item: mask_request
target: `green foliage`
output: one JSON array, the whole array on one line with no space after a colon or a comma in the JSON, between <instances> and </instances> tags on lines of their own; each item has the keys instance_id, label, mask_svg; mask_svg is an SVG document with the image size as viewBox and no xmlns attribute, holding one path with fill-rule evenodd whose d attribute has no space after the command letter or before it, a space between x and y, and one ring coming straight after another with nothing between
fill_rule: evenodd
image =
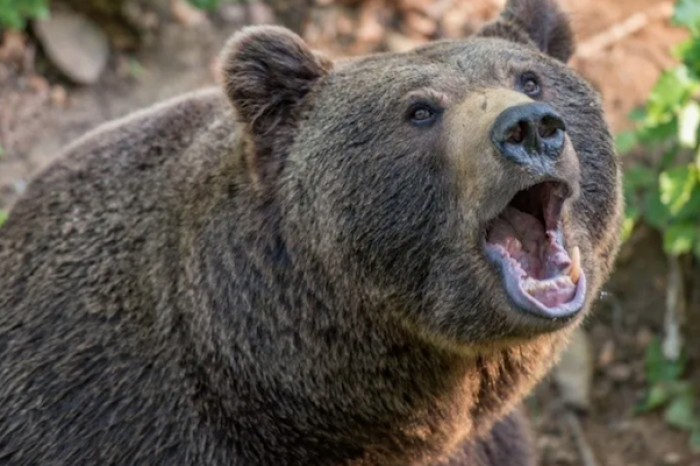
<instances>
[{"instance_id":1,"label":"green foliage","mask_svg":"<svg viewBox=\"0 0 700 466\"><path fill-rule=\"evenodd\" d=\"M48 8L49 0L0 0L0 29L6 28L13 29L23 29L26 25L27 20L35 18L44 18L48 16L49 12Z\"/></svg>"},{"instance_id":2,"label":"green foliage","mask_svg":"<svg viewBox=\"0 0 700 466\"><path fill-rule=\"evenodd\" d=\"M43 18L48 17L50 0L0 0L0 30L6 28L19 30L25 28L28 20L36 18ZM188 0L191 5L203 10L212 10L218 7L223 3L236 0Z\"/></svg>"},{"instance_id":3,"label":"green foliage","mask_svg":"<svg viewBox=\"0 0 700 466\"><path fill-rule=\"evenodd\" d=\"M645 399L637 407L638 414L662 409L665 421L672 427L690 432L690 447L694 450L700 451L700 419L697 408L695 392L691 383L682 379L686 364L686 358L682 357L676 361L668 360L664 357L660 341L656 338L647 349L645 364L646 379L649 386Z\"/></svg>"},{"instance_id":4,"label":"green foliage","mask_svg":"<svg viewBox=\"0 0 700 466\"><path fill-rule=\"evenodd\" d=\"M0 210L0 227L4 223L7 217L7 212Z\"/></svg>"},{"instance_id":5,"label":"green foliage","mask_svg":"<svg viewBox=\"0 0 700 466\"><path fill-rule=\"evenodd\" d=\"M627 208L623 236L628 237L637 221L643 221L663 233L665 253L672 255L694 253L700 258L700 105L698 99L700 92L700 0L678 0L673 20L690 31L691 37L674 50L682 64L661 74L643 109L634 112L629 116L637 123L634 131L620 134L617 139L618 152L625 153L641 145L650 150L655 150L664 156L652 167L631 167L624 176L624 190Z\"/></svg>"},{"instance_id":6,"label":"green foliage","mask_svg":"<svg viewBox=\"0 0 700 466\"><path fill-rule=\"evenodd\" d=\"M641 145L649 153L658 155L653 163L643 166L639 164L628 168L625 173L623 186L626 203L626 217L623 234L627 238L637 222L642 221L662 233L664 251L670 255L694 254L700 259L700 0L677 0L673 19L675 23L688 29L691 37L673 51L680 61L679 65L662 73L655 85L644 107L633 112L630 117L636 124L635 130L618 135L616 143L619 153L626 153ZM690 432L690 447L700 452L700 414L693 385L682 377L686 363L685 357L672 361L665 359L660 342L656 339L647 350L645 367L648 389L644 400L636 407L639 413L662 409L665 421L672 427Z\"/></svg>"},{"instance_id":7,"label":"green foliage","mask_svg":"<svg viewBox=\"0 0 700 466\"><path fill-rule=\"evenodd\" d=\"M212 10L218 7L223 3L227 2L231 2L233 0L188 0L190 4L200 9L205 10Z\"/></svg>"},{"instance_id":8,"label":"green foliage","mask_svg":"<svg viewBox=\"0 0 700 466\"><path fill-rule=\"evenodd\" d=\"M676 24L684 26L691 30L695 34L700 27L700 3L696 0L678 0L674 11L673 20Z\"/></svg>"}]
</instances>

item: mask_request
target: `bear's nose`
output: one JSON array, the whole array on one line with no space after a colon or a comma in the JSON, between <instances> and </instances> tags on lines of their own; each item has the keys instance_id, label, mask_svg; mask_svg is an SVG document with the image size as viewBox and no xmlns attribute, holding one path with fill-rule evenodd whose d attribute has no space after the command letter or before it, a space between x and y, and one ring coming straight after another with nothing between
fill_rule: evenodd
<instances>
[{"instance_id":1,"label":"bear's nose","mask_svg":"<svg viewBox=\"0 0 700 466\"><path fill-rule=\"evenodd\" d=\"M521 165L528 165L541 163L543 158L554 160L558 158L562 152L565 142L565 124L559 116L549 105L537 102L512 106L503 111L495 120L491 134L492 140L500 154L508 159Z\"/></svg>"}]
</instances>

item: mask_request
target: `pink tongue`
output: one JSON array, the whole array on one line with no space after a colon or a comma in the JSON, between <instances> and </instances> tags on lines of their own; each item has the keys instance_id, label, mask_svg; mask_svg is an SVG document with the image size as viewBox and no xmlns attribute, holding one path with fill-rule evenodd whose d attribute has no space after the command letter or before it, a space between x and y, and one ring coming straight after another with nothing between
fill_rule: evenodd
<instances>
[{"instance_id":1,"label":"pink tongue","mask_svg":"<svg viewBox=\"0 0 700 466\"><path fill-rule=\"evenodd\" d=\"M547 243L543 224L533 216L511 207L507 207L505 211L493 224L488 233L487 241L491 243L501 245L513 259L517 260L529 276L539 276L542 265L542 249Z\"/></svg>"},{"instance_id":2,"label":"pink tongue","mask_svg":"<svg viewBox=\"0 0 700 466\"><path fill-rule=\"evenodd\" d=\"M563 283L549 289L532 291L528 293L544 305L548 307L556 307L573 300L576 290L576 286L569 282L570 283Z\"/></svg>"},{"instance_id":3,"label":"pink tongue","mask_svg":"<svg viewBox=\"0 0 700 466\"><path fill-rule=\"evenodd\" d=\"M489 233L489 242L505 245L504 242L507 237L514 237L518 239L525 245L536 243L543 242L545 238L545 233L543 223L531 215L518 210L512 207L507 207L503 214L497 219Z\"/></svg>"}]
</instances>

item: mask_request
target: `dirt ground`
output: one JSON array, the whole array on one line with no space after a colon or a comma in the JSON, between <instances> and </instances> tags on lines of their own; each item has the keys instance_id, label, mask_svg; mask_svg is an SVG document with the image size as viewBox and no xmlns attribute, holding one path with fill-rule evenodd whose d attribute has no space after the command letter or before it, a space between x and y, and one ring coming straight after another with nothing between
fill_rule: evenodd
<instances>
[{"instance_id":1,"label":"dirt ground","mask_svg":"<svg viewBox=\"0 0 700 466\"><path fill-rule=\"evenodd\" d=\"M187 26L175 20L162 23L155 41L133 56L113 52L107 71L95 86L73 87L50 65L32 35L6 34L0 45L0 145L5 153L0 156L0 208L7 208L22 191L33 173L51 161L65 144L99 124L144 106L216 82L216 55L227 36L247 22L265 22L269 14L262 5L252 4L247 11L231 8L201 24ZM543 466L700 466L700 456L689 452L687 434L670 429L658 415L633 416L631 412L644 390L643 355L652 335L661 333L665 300L666 265L656 235L641 229L622 253L616 273L606 289L606 296L585 326L592 344L595 363L591 410L574 416L564 409L554 384L547 379L526 404L537 431L537 444ZM647 95L661 69L674 63L668 48L682 39L685 34L669 25L672 2L653 0L560 0L572 16L581 46L571 63L602 92L610 121L615 130L629 126L625 115ZM305 35L315 47L337 57L384 49L401 50L437 37L453 37L469 33L502 8L503 0L367 0L363 2L320 0ZM405 4L412 2L429 13L417 18ZM594 464L583 458L589 453L595 458Z\"/></svg>"}]
</instances>

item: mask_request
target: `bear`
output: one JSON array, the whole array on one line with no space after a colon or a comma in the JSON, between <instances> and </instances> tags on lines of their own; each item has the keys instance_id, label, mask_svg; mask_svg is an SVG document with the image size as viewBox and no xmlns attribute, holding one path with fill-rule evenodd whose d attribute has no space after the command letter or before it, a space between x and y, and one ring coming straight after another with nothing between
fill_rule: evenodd
<instances>
[{"instance_id":1,"label":"bear","mask_svg":"<svg viewBox=\"0 0 700 466\"><path fill-rule=\"evenodd\" d=\"M408 52L375 54L332 62L282 26L253 26L234 33L221 52L222 85L189 93L100 126L66 147L58 158L34 177L0 229L0 460L3 465L106 465L531 466L536 459L521 402L552 366L572 330L583 321L613 266L618 247L622 205L619 162L598 93L566 64L576 47L568 18L553 0L508 0L501 15L467 39L434 41Z\"/></svg>"}]
</instances>

